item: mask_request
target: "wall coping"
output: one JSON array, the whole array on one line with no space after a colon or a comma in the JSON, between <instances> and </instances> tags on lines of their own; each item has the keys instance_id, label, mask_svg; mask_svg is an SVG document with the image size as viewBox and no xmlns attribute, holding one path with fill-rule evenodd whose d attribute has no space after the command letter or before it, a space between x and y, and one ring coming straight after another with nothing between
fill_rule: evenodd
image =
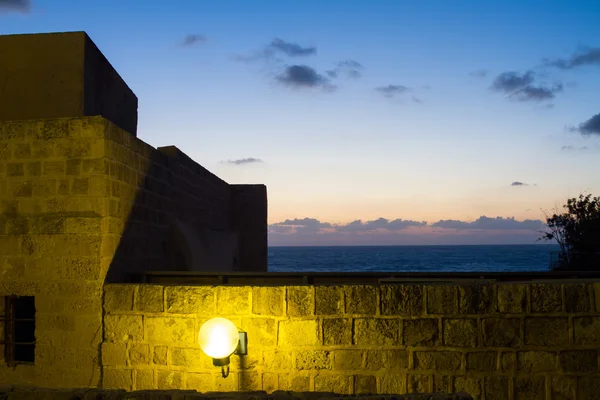
<instances>
[{"instance_id":1,"label":"wall coping","mask_svg":"<svg viewBox=\"0 0 600 400\"><path fill-rule=\"evenodd\" d=\"M600 271L551 271L503 272L387 272L249 272L205 272L183 271L154 271L135 276L132 283L203 285L303 285L336 284L366 284L370 285L409 284L474 284L509 283L557 283L600 282Z\"/></svg>"}]
</instances>

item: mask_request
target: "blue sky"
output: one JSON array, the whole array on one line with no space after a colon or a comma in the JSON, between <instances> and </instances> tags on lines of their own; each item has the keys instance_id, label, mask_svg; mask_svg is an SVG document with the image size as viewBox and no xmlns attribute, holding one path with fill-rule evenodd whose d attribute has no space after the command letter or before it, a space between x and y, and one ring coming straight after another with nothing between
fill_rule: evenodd
<instances>
[{"instance_id":1,"label":"blue sky","mask_svg":"<svg viewBox=\"0 0 600 400\"><path fill-rule=\"evenodd\" d=\"M85 30L139 98L139 138L154 146L176 145L201 164L231 183L266 183L269 193L270 240L272 244L431 244L534 243L543 213L582 193L600 194L600 116L600 76L600 1L417 1L194 1L0 0L0 34Z\"/></svg>"}]
</instances>

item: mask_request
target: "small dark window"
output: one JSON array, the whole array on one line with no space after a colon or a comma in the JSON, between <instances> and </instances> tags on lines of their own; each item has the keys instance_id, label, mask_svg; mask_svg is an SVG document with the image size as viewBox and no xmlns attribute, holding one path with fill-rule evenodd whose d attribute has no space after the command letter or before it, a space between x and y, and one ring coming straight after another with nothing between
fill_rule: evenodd
<instances>
[{"instance_id":1,"label":"small dark window","mask_svg":"<svg viewBox=\"0 0 600 400\"><path fill-rule=\"evenodd\" d=\"M32 296L6 296L4 299L3 309L0 315L0 344L4 346L4 353L5 359L8 365L28 363L33 363L35 358L35 298Z\"/></svg>"}]
</instances>

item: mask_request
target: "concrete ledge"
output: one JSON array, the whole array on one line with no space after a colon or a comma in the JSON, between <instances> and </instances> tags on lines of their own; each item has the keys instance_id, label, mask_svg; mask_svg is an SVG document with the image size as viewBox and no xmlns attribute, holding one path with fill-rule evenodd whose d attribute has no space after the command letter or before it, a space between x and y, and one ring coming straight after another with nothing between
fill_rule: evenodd
<instances>
[{"instance_id":1,"label":"concrete ledge","mask_svg":"<svg viewBox=\"0 0 600 400\"><path fill-rule=\"evenodd\" d=\"M102 400L106 399L117 400L133 399L156 400L242 400L248 399L257 400L339 400L343 399L378 400L473 400L471 396L465 393L449 394L442 393L428 394L421 394L415 393L403 395L395 394L379 394L343 395L327 392L304 392L276 391L271 394L263 391L247 392L219 392L199 393L194 390L151 390L127 392L123 390L89 389L62 389L57 390L38 388L24 388L12 387L0 388L0 398L14 400L30 400L34 398L49 400Z\"/></svg>"}]
</instances>

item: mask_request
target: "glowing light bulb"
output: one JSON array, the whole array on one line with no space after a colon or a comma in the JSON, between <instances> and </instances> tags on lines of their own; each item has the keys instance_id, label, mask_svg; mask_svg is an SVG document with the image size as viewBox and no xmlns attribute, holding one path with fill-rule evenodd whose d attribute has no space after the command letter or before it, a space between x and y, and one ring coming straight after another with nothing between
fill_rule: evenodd
<instances>
[{"instance_id":1,"label":"glowing light bulb","mask_svg":"<svg viewBox=\"0 0 600 400\"><path fill-rule=\"evenodd\" d=\"M201 349L209 356L214 359L224 359L233 354L237 347L239 342L239 332L235 325L230 321L224 318L213 318L203 324L199 331L198 338Z\"/></svg>"}]
</instances>

